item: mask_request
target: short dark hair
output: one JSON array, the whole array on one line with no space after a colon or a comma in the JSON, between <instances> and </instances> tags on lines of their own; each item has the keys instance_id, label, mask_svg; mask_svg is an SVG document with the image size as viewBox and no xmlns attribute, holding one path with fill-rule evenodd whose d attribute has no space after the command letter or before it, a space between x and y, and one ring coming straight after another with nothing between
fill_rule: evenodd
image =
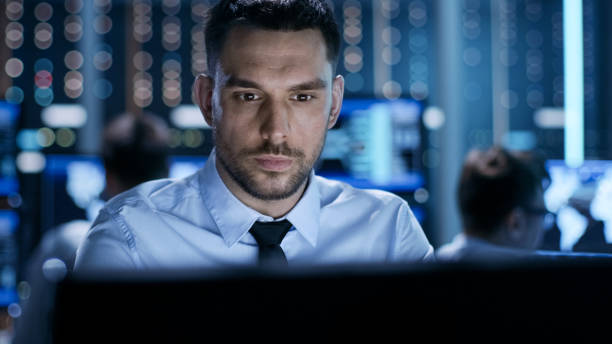
<instances>
[{"instance_id":1,"label":"short dark hair","mask_svg":"<svg viewBox=\"0 0 612 344\"><path fill-rule=\"evenodd\" d=\"M238 25L252 26L258 28L280 31L297 31L307 29L319 29L325 40L327 51L327 58L331 62L333 71L335 70L340 47L340 35L331 5L325 0L222 0L209 10L205 31L205 42L207 54L207 64L209 72L212 72L219 57L228 34L232 28Z\"/></svg>"},{"instance_id":2,"label":"short dark hair","mask_svg":"<svg viewBox=\"0 0 612 344\"><path fill-rule=\"evenodd\" d=\"M106 126L103 137L103 144L102 155L105 169L114 173L126 188L130 188L145 181L167 177L169 169L167 159L169 151L169 133L165 121L156 115L145 113L137 115L126 113L116 117Z\"/></svg>"},{"instance_id":3,"label":"short dark hair","mask_svg":"<svg viewBox=\"0 0 612 344\"><path fill-rule=\"evenodd\" d=\"M486 237L494 233L503 222L505 217L516 207L528 207L535 198L538 191L542 189L542 181L546 178L543 173L544 167L536 166L542 161L534 159L532 155L512 153L498 146L495 146L485 151L477 150L470 151L464 163L459 181L457 194L464 230L469 234Z\"/></svg>"}]
</instances>

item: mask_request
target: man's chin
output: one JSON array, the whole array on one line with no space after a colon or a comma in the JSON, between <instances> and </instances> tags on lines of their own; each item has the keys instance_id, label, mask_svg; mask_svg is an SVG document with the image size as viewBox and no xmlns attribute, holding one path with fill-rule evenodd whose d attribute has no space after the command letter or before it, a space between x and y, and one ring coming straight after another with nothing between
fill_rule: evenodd
<instances>
[{"instance_id":1,"label":"man's chin","mask_svg":"<svg viewBox=\"0 0 612 344\"><path fill-rule=\"evenodd\" d=\"M267 185L264 183L256 183L257 187L247 190L248 193L257 198L263 200L281 200L286 199L294 195L300 187L292 187L288 185Z\"/></svg>"}]
</instances>

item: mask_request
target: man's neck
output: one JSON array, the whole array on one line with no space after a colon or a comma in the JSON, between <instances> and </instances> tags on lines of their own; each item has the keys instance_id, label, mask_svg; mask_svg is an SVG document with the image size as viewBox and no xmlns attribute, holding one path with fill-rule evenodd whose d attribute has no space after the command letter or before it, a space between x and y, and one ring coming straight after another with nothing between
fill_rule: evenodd
<instances>
[{"instance_id":1,"label":"man's neck","mask_svg":"<svg viewBox=\"0 0 612 344\"><path fill-rule=\"evenodd\" d=\"M263 200L255 197L245 191L229 174L222 166L222 165L217 158L215 166L222 181L234 196L244 204L264 215L272 217L276 219L285 216L297 203L301 198L305 191L308 180L307 178L295 193L287 198L279 200Z\"/></svg>"}]
</instances>

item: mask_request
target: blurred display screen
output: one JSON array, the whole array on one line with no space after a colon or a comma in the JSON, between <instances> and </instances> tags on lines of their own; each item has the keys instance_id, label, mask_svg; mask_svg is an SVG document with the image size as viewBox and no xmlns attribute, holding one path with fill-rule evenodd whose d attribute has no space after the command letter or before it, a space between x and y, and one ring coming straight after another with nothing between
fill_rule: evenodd
<instances>
[{"instance_id":1,"label":"blurred display screen","mask_svg":"<svg viewBox=\"0 0 612 344\"><path fill-rule=\"evenodd\" d=\"M561 234L560 249L565 250L570 250L585 232L590 220L602 221L605 225L604 235L607 243L612 243L612 194L612 161L591 160L586 162L579 168L572 168L567 166L564 161L558 160L547 161L547 169L551 178L551 184L544 194L547 209L552 213L556 214L556 222Z\"/></svg>"},{"instance_id":2,"label":"blurred display screen","mask_svg":"<svg viewBox=\"0 0 612 344\"><path fill-rule=\"evenodd\" d=\"M0 100L0 196L5 196L18 191L18 184L15 165L16 135L16 126L20 111L20 106Z\"/></svg>"},{"instance_id":3,"label":"blurred display screen","mask_svg":"<svg viewBox=\"0 0 612 344\"><path fill-rule=\"evenodd\" d=\"M345 99L337 125L328 131L326 142L317 171L319 175L346 182L359 188L375 188L398 192L407 192L416 190L424 185L424 179L421 162L422 145L421 141L421 121L422 105L417 101L405 99L392 100L370 99Z\"/></svg>"},{"instance_id":4,"label":"blurred display screen","mask_svg":"<svg viewBox=\"0 0 612 344\"><path fill-rule=\"evenodd\" d=\"M0 101L0 306L4 307L18 301L16 289L17 244L15 234L18 229L20 221L18 213L13 208L21 198L17 193L19 189L16 168L16 134L17 124L21 111L20 106L6 101Z\"/></svg>"},{"instance_id":5,"label":"blurred display screen","mask_svg":"<svg viewBox=\"0 0 612 344\"><path fill-rule=\"evenodd\" d=\"M94 156L78 155L47 155L41 193L43 205L42 209L43 213L42 223L43 231L69 221L77 219L93 220L97 214L100 206L103 202L100 198L105 186L105 175L103 165L100 158Z\"/></svg>"}]
</instances>

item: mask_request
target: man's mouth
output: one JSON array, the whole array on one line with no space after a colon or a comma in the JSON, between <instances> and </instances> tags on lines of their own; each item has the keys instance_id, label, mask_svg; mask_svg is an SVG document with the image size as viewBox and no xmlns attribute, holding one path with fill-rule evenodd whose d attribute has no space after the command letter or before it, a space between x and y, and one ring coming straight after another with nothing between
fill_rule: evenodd
<instances>
[{"instance_id":1,"label":"man's mouth","mask_svg":"<svg viewBox=\"0 0 612 344\"><path fill-rule=\"evenodd\" d=\"M285 156L273 155L260 155L254 158L259 167L265 170L275 172L282 172L288 170L291 166L294 160Z\"/></svg>"}]
</instances>

